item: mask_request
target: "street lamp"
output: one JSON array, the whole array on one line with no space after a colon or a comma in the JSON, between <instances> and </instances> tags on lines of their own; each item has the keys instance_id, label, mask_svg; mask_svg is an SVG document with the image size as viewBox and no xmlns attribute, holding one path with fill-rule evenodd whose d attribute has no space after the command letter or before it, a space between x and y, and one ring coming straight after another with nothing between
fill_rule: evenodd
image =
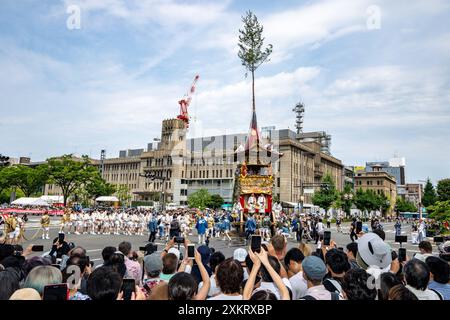
<instances>
[{"instance_id":1,"label":"street lamp","mask_svg":"<svg viewBox=\"0 0 450 320\"><path fill-rule=\"evenodd\" d=\"M353 194L351 193L347 193L343 195L345 201L346 200L352 200L353 198Z\"/></svg>"}]
</instances>

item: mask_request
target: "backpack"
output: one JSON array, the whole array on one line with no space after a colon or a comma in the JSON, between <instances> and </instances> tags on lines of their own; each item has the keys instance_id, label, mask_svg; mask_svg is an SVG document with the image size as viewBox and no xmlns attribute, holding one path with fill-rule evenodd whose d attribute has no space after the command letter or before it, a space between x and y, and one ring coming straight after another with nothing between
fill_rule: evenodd
<instances>
[{"instance_id":1,"label":"backpack","mask_svg":"<svg viewBox=\"0 0 450 320\"><path fill-rule=\"evenodd\" d=\"M172 220L170 224L170 229L179 229L179 224L178 220Z\"/></svg>"},{"instance_id":2,"label":"backpack","mask_svg":"<svg viewBox=\"0 0 450 320\"><path fill-rule=\"evenodd\" d=\"M326 289L332 293L335 293L339 295L340 296L342 296L342 288L340 283L336 280L331 278L328 278L323 281L323 284Z\"/></svg>"}]
</instances>

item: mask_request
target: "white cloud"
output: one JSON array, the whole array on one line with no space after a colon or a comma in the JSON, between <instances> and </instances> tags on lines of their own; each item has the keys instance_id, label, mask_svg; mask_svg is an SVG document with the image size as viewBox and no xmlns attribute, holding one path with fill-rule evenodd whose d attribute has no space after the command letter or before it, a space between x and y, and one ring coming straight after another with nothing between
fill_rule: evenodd
<instances>
[{"instance_id":1,"label":"white cloud","mask_svg":"<svg viewBox=\"0 0 450 320\"><path fill-rule=\"evenodd\" d=\"M202 26L210 24L217 20L228 5L230 1L226 1L218 3L182 3L172 0L74 0L64 0L65 5L79 5L83 14L98 13L104 14L108 17L113 17L121 19L130 24L138 24L156 23L167 27L182 26L186 25L191 26Z\"/></svg>"},{"instance_id":2,"label":"white cloud","mask_svg":"<svg viewBox=\"0 0 450 320\"><path fill-rule=\"evenodd\" d=\"M366 9L370 3L369 1L353 0L346 0L342 1L324 1L316 2L265 16L262 20L265 28L267 42L273 44L276 50L287 51L306 45L313 45L315 48L319 44L342 36L354 32L363 31L366 24Z\"/></svg>"},{"instance_id":3,"label":"white cloud","mask_svg":"<svg viewBox=\"0 0 450 320\"><path fill-rule=\"evenodd\" d=\"M133 1L115 0L72 0L64 4L80 3L82 8L84 30L70 35L81 41L70 45L82 54L69 58L35 47L1 40L0 57L0 97L3 103L0 133L8 136L7 151L26 154L33 151L35 160L59 153L107 149L109 157L119 149L143 146L160 134L161 119L177 116L179 108L177 101L187 89L194 74L200 72L201 78L190 111L204 130L199 135L243 132L247 131L251 107L251 79L243 79L243 69L236 55L237 31L241 27L240 12L232 11L228 2ZM442 146L450 135L450 98L448 64L448 34L434 26L434 17L449 8L444 1L399 2L377 1L382 11L382 30L358 38L358 44L345 36L366 31L366 9L373 1L325 1L310 2L277 11L261 10L258 16L265 28L266 42L275 45L271 61L258 70L256 82L256 95L259 126L275 125L279 128L294 127L292 108L299 99L306 103L305 130L325 130L333 135L333 152L348 163L379 157L389 157L395 151L407 156L409 164L429 163L436 175L443 170L438 165L450 156ZM135 40L136 47L124 48L122 40L111 34L110 27ZM47 40L29 30L29 44ZM107 43L110 50L99 51L96 41ZM67 44L56 35L54 45Z\"/></svg>"}]
</instances>

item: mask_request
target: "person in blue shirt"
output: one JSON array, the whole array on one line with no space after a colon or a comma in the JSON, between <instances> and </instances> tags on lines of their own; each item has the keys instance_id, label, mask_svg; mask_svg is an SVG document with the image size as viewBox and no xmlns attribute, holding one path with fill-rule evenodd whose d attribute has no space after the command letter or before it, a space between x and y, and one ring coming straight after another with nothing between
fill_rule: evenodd
<instances>
[{"instance_id":1,"label":"person in blue shirt","mask_svg":"<svg viewBox=\"0 0 450 320\"><path fill-rule=\"evenodd\" d=\"M231 228L231 224L229 218L227 217L229 216L225 214L223 217L223 220L221 225L224 236L223 240L225 241L226 237L227 237L229 241L231 241L231 237L229 236L229 232Z\"/></svg>"},{"instance_id":2,"label":"person in blue shirt","mask_svg":"<svg viewBox=\"0 0 450 320\"><path fill-rule=\"evenodd\" d=\"M154 214L152 214L152 216L148 224L149 238L148 242L154 242L156 238L156 234L158 229L158 226L156 218Z\"/></svg>"},{"instance_id":3,"label":"person in blue shirt","mask_svg":"<svg viewBox=\"0 0 450 320\"><path fill-rule=\"evenodd\" d=\"M450 267L447 261L435 256L429 256L425 261L430 270L430 275L431 280L428 285L428 288L435 291L441 296L443 300L450 300L450 286L449 282L450 278Z\"/></svg>"},{"instance_id":4,"label":"person in blue shirt","mask_svg":"<svg viewBox=\"0 0 450 320\"><path fill-rule=\"evenodd\" d=\"M246 240L247 240L255 233L257 224L255 219L253 216L249 216L245 224L245 226Z\"/></svg>"},{"instance_id":5,"label":"person in blue shirt","mask_svg":"<svg viewBox=\"0 0 450 320\"><path fill-rule=\"evenodd\" d=\"M208 226L207 222L204 217L203 213L201 213L196 223L196 227L198 235L198 243L201 244L205 244L205 234Z\"/></svg>"},{"instance_id":6,"label":"person in blue shirt","mask_svg":"<svg viewBox=\"0 0 450 320\"><path fill-rule=\"evenodd\" d=\"M295 233L297 242L301 242L302 240L302 234L303 230L302 226L302 222L299 216L297 215L296 214L294 218L292 221L292 229Z\"/></svg>"}]
</instances>

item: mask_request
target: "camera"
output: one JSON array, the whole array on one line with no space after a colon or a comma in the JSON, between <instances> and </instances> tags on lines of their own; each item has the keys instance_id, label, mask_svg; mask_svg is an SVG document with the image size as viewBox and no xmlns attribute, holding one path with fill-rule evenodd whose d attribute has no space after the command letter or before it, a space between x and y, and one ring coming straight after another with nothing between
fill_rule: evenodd
<instances>
[{"instance_id":1,"label":"camera","mask_svg":"<svg viewBox=\"0 0 450 320\"><path fill-rule=\"evenodd\" d=\"M185 238L181 236L176 236L175 239L175 243L182 244L185 242Z\"/></svg>"}]
</instances>

